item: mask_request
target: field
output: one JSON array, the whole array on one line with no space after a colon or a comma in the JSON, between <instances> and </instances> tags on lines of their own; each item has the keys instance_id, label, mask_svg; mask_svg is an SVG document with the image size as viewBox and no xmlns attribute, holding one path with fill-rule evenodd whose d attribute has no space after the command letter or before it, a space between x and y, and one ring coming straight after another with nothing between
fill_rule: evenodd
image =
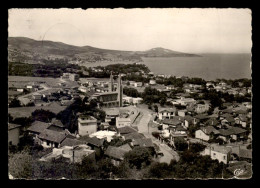
<instances>
[{"instance_id":1,"label":"field","mask_svg":"<svg viewBox=\"0 0 260 188\"><path fill-rule=\"evenodd\" d=\"M26 117L30 117L32 113L33 112L38 109L48 110L56 114L57 114L62 111L65 110L66 106L62 106L57 103L58 102L53 102L46 106L40 106L24 107L8 108L8 112L13 118Z\"/></svg>"},{"instance_id":2,"label":"field","mask_svg":"<svg viewBox=\"0 0 260 188\"><path fill-rule=\"evenodd\" d=\"M19 76L8 76L8 82L9 84L17 82L18 83L23 83L25 84L31 82L45 82L49 87L53 87L58 86L58 83L61 83L60 78L43 77L35 77Z\"/></svg>"}]
</instances>

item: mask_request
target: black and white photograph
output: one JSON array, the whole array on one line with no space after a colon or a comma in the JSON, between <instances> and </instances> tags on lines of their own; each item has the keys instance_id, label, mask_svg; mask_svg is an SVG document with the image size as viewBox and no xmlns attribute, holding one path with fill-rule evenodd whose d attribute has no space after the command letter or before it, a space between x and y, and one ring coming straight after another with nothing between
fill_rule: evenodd
<instances>
[{"instance_id":1,"label":"black and white photograph","mask_svg":"<svg viewBox=\"0 0 260 188\"><path fill-rule=\"evenodd\" d=\"M252 10L248 8L118 8L111 9L105 8L72 9L68 8L9 8L8 13L8 150L8 176L10 180L63 180L180 180L249 180L253 177L252 162L252 51Z\"/></svg>"}]
</instances>

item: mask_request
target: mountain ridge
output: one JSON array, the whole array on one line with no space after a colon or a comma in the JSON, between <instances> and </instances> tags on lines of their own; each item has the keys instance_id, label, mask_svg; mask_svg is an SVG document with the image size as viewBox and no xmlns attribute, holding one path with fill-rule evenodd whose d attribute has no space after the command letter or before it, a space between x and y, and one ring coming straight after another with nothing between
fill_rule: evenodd
<instances>
[{"instance_id":1,"label":"mountain ridge","mask_svg":"<svg viewBox=\"0 0 260 188\"><path fill-rule=\"evenodd\" d=\"M199 55L180 52L175 51L167 49L160 47L153 48L145 51L131 51L117 50L105 49L94 47L88 45L84 46L78 46L67 44L62 42L58 42L46 40L40 41L25 37L8 37L8 61L16 61L26 63L40 63L48 61L61 60L68 63L79 63L101 61L131 61L135 62L142 61L142 57L190 57L199 56Z\"/></svg>"}]
</instances>

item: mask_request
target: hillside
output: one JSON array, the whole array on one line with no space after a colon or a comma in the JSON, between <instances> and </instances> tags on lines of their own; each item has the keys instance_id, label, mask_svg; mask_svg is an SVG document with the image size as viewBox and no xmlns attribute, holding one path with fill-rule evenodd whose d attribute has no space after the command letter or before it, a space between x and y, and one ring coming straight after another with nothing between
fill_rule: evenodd
<instances>
[{"instance_id":1,"label":"hillside","mask_svg":"<svg viewBox=\"0 0 260 188\"><path fill-rule=\"evenodd\" d=\"M102 61L131 61L135 62L142 61L141 57L160 57L193 56L197 56L197 55L178 52L162 48L155 48L145 51L126 51L103 49L97 48L89 46L84 46L82 47L65 44L60 42L46 41L38 41L31 39L23 37L8 37L8 59L13 62L34 63L58 62L73 63L77 64L80 63Z\"/></svg>"}]
</instances>

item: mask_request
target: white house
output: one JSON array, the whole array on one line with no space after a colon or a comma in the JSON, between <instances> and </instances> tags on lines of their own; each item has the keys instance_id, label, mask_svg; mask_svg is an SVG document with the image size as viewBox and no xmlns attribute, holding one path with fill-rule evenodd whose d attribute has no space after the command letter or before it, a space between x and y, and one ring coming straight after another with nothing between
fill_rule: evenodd
<instances>
[{"instance_id":1,"label":"white house","mask_svg":"<svg viewBox=\"0 0 260 188\"><path fill-rule=\"evenodd\" d=\"M174 116L175 116L176 112L176 109L172 108L168 108L170 109L165 109L158 112L158 118L161 120L165 118L169 118L169 119Z\"/></svg>"},{"instance_id":2,"label":"white house","mask_svg":"<svg viewBox=\"0 0 260 188\"><path fill-rule=\"evenodd\" d=\"M201 127L199 130L195 131L195 138L200 139L204 141L207 141L213 138L215 134L216 135L220 133L212 126L208 126L206 127Z\"/></svg>"},{"instance_id":3,"label":"white house","mask_svg":"<svg viewBox=\"0 0 260 188\"><path fill-rule=\"evenodd\" d=\"M149 83L151 85L156 85L156 81L154 80L150 80Z\"/></svg>"},{"instance_id":4,"label":"white house","mask_svg":"<svg viewBox=\"0 0 260 188\"><path fill-rule=\"evenodd\" d=\"M138 82L134 83L134 86L137 87L142 87L142 82Z\"/></svg>"},{"instance_id":5,"label":"white house","mask_svg":"<svg viewBox=\"0 0 260 188\"><path fill-rule=\"evenodd\" d=\"M224 146L212 145L207 147L206 147L204 151L201 152L201 155L208 155L210 156L212 160L218 160L219 162L223 162L224 164L228 164L230 160L231 150L232 149Z\"/></svg>"},{"instance_id":6,"label":"white house","mask_svg":"<svg viewBox=\"0 0 260 188\"><path fill-rule=\"evenodd\" d=\"M139 104L144 100L142 98L138 97L137 98L133 98L133 104Z\"/></svg>"},{"instance_id":7,"label":"white house","mask_svg":"<svg viewBox=\"0 0 260 188\"><path fill-rule=\"evenodd\" d=\"M129 118L120 117L116 117L116 126L117 128L121 127L130 126L131 124L131 119Z\"/></svg>"},{"instance_id":8,"label":"white house","mask_svg":"<svg viewBox=\"0 0 260 188\"><path fill-rule=\"evenodd\" d=\"M80 136L90 135L91 134L96 132L97 130L97 119L91 116L82 116L78 118L78 132Z\"/></svg>"}]
</instances>

